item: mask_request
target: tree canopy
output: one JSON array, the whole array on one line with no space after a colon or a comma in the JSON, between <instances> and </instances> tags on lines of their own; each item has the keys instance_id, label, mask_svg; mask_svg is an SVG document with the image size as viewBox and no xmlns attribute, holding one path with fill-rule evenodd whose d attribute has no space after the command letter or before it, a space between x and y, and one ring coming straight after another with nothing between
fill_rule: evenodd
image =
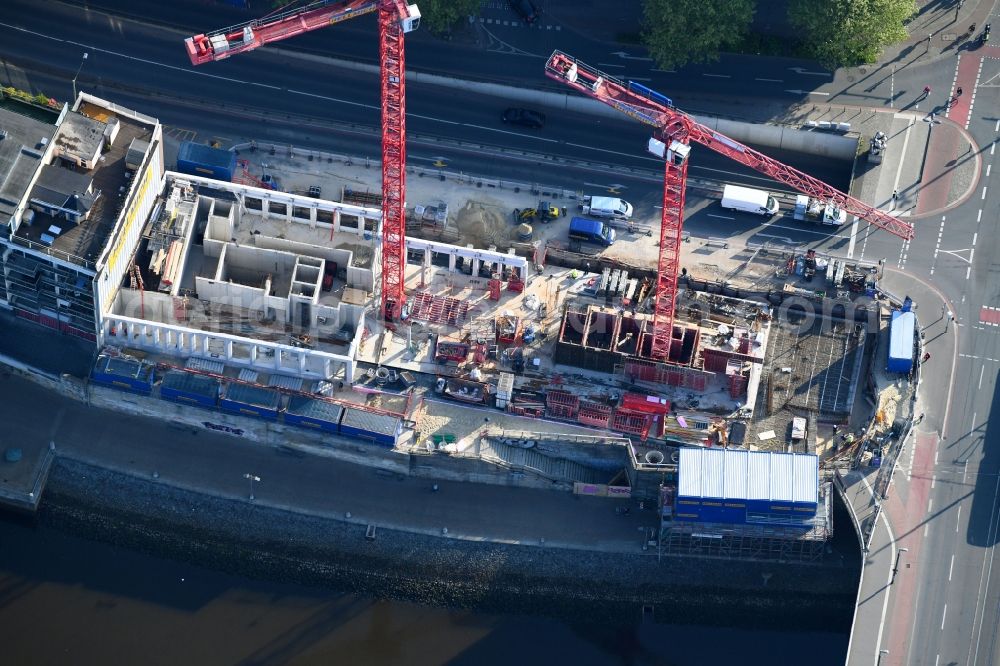
<instances>
[{"instance_id":1,"label":"tree canopy","mask_svg":"<svg viewBox=\"0 0 1000 666\"><path fill-rule=\"evenodd\" d=\"M904 23L917 12L916 0L789 0L789 20L793 26L802 31L805 48L810 55L826 66L833 68L875 62L880 57L885 46L907 39L908 33Z\"/></svg>"},{"instance_id":2,"label":"tree canopy","mask_svg":"<svg viewBox=\"0 0 1000 666\"><path fill-rule=\"evenodd\" d=\"M448 32L454 25L468 16L478 13L480 6L480 0L419 0L419 6L421 14L421 28L425 27L437 34Z\"/></svg>"},{"instance_id":3,"label":"tree canopy","mask_svg":"<svg viewBox=\"0 0 1000 666\"><path fill-rule=\"evenodd\" d=\"M643 42L659 68L672 69L688 64L704 62L718 58L719 52L740 43L746 34L753 18L755 6L754 0L644 0L644 19Z\"/></svg>"},{"instance_id":4,"label":"tree canopy","mask_svg":"<svg viewBox=\"0 0 1000 666\"><path fill-rule=\"evenodd\" d=\"M419 6L421 13L421 25L436 33L445 33L460 20L479 11L480 0L419 0ZM272 0L271 5L276 8L300 2L300 0Z\"/></svg>"}]
</instances>

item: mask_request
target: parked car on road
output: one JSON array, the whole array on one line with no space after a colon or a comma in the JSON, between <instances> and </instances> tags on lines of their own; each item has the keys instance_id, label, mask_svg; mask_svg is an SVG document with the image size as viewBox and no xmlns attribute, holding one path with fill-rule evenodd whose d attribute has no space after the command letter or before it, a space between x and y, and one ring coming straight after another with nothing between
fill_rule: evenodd
<instances>
[{"instance_id":1,"label":"parked car on road","mask_svg":"<svg viewBox=\"0 0 1000 666\"><path fill-rule=\"evenodd\" d=\"M545 115L539 112L528 109L520 108L509 108L504 111L502 118L503 122L515 125L538 129L544 127L545 121Z\"/></svg>"},{"instance_id":2,"label":"parked car on road","mask_svg":"<svg viewBox=\"0 0 1000 666\"><path fill-rule=\"evenodd\" d=\"M526 23L530 24L539 18L539 12L533 0L509 0L509 5Z\"/></svg>"}]
</instances>

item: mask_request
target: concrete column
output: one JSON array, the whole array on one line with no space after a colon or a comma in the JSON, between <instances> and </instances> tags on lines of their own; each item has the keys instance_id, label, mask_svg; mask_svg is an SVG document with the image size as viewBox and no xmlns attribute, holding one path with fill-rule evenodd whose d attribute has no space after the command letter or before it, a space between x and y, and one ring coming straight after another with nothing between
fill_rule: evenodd
<instances>
[{"instance_id":1,"label":"concrete column","mask_svg":"<svg viewBox=\"0 0 1000 666\"><path fill-rule=\"evenodd\" d=\"M314 229L316 226L318 217L317 215L318 209L314 204L310 209L310 226Z\"/></svg>"},{"instance_id":2,"label":"concrete column","mask_svg":"<svg viewBox=\"0 0 1000 666\"><path fill-rule=\"evenodd\" d=\"M224 342L225 357L227 361L233 361L233 342L228 340Z\"/></svg>"},{"instance_id":3,"label":"concrete column","mask_svg":"<svg viewBox=\"0 0 1000 666\"><path fill-rule=\"evenodd\" d=\"M280 349L274 347L274 354L273 358L274 362L273 366L275 371L279 371L281 368L282 359L282 355L284 352Z\"/></svg>"},{"instance_id":4,"label":"concrete column","mask_svg":"<svg viewBox=\"0 0 1000 666\"><path fill-rule=\"evenodd\" d=\"M352 360L344 363L345 375L345 384L351 384L354 382L354 378L356 370L356 361Z\"/></svg>"},{"instance_id":5,"label":"concrete column","mask_svg":"<svg viewBox=\"0 0 1000 666\"><path fill-rule=\"evenodd\" d=\"M261 214L264 219L270 219L270 202L269 198L265 196L261 199L262 205L261 210Z\"/></svg>"},{"instance_id":6,"label":"concrete column","mask_svg":"<svg viewBox=\"0 0 1000 666\"><path fill-rule=\"evenodd\" d=\"M333 226L335 231L338 232L342 229L340 227L341 221L341 213L339 209L333 210Z\"/></svg>"},{"instance_id":7,"label":"concrete column","mask_svg":"<svg viewBox=\"0 0 1000 666\"><path fill-rule=\"evenodd\" d=\"M306 365L307 356L307 352L298 352L298 367L300 374L304 374Z\"/></svg>"},{"instance_id":8,"label":"concrete column","mask_svg":"<svg viewBox=\"0 0 1000 666\"><path fill-rule=\"evenodd\" d=\"M422 266L426 268L430 268L432 264L432 251L428 248L426 248L423 255Z\"/></svg>"},{"instance_id":9,"label":"concrete column","mask_svg":"<svg viewBox=\"0 0 1000 666\"><path fill-rule=\"evenodd\" d=\"M258 353L258 347L254 344L250 349L250 365L256 365L257 361Z\"/></svg>"},{"instance_id":10,"label":"concrete column","mask_svg":"<svg viewBox=\"0 0 1000 666\"><path fill-rule=\"evenodd\" d=\"M449 254L449 272L455 272L457 268L457 254Z\"/></svg>"},{"instance_id":11,"label":"concrete column","mask_svg":"<svg viewBox=\"0 0 1000 666\"><path fill-rule=\"evenodd\" d=\"M472 261L472 278L478 277L481 264L481 260L478 258L474 258Z\"/></svg>"}]
</instances>

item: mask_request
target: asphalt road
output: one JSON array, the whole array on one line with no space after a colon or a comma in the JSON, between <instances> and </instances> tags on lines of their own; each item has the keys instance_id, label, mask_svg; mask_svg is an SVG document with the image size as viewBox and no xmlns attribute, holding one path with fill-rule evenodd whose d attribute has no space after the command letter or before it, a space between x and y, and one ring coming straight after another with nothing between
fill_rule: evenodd
<instances>
[{"instance_id":1,"label":"asphalt road","mask_svg":"<svg viewBox=\"0 0 1000 666\"><path fill-rule=\"evenodd\" d=\"M287 56L274 49L264 49L196 68L191 66L181 43L184 33L119 19L55 2L41 15L30 0L9 0L0 23L3 39L0 50L7 64L5 76L13 85L36 82L20 76L19 68L29 68L32 74L49 74L58 87L45 93L66 99L72 95L64 83L74 75L83 52L89 53L78 80L80 90L104 89L115 92L198 101L206 113L213 106L241 107L260 110L280 118L282 114L323 120L330 119L374 130L378 125L379 103L377 78L369 73L336 68L327 76L316 76L323 63ZM611 162L616 166L658 171L660 162L644 152L649 130L625 118L619 121L544 108L549 120L543 132L507 127L499 119L509 101L411 82L407 88L408 130L416 136L466 140L573 160ZM768 179L703 149L692 157L691 175L766 184ZM844 188L849 173L845 165L795 153L771 150L776 158ZM540 63L533 63L518 84L547 87ZM407 48L408 63L415 69L414 54L420 52L420 43ZM365 49L358 48L349 59L362 61ZM366 35L374 39L374 27Z\"/></svg>"},{"instance_id":2,"label":"asphalt road","mask_svg":"<svg viewBox=\"0 0 1000 666\"><path fill-rule=\"evenodd\" d=\"M954 209L918 220L918 236L905 257L907 279L919 279L930 288L918 312L931 358L925 365L917 410L926 414L899 465L891 492L889 512L897 544L904 549L880 648L888 650L883 664L951 664L986 665L1000 663L1000 573L996 550L1000 535L1000 432L993 414L1000 409L1000 328L989 323L991 308L1000 307L1000 285L996 278L1000 248L1000 198L992 175L1000 129L1000 90L993 84L1000 75L1000 60L985 58L974 87L975 101L967 128L980 147L981 179L970 198ZM946 311L955 313L958 325L945 326ZM942 69L957 66L953 59L940 63ZM939 78L953 77L953 73L939 72Z\"/></svg>"},{"instance_id":3,"label":"asphalt road","mask_svg":"<svg viewBox=\"0 0 1000 666\"><path fill-rule=\"evenodd\" d=\"M535 0L544 11L535 28L522 25L504 0L483 3L477 23L445 42L422 28L407 36L407 64L417 70L470 79L519 85L538 76L545 59L556 49L563 50L620 78L636 80L676 98L679 105L695 113L701 96L724 94L734 99L748 98L823 101L829 92L812 93L818 84L833 80L833 74L811 61L790 58L734 56L723 54L717 62L687 66L676 71L658 69L642 49L593 38L592 31L575 27L583 23L610 23L623 13L617 9L606 10L601 3L561 2L550 8L545 0ZM66 3L113 10L117 16L130 16L176 28L190 36L255 19L268 12L263 2L254 2L250 11L228 7L222 2L205 2L201 0L176 0L170 3L129 0L70 0ZM376 27L374 16L365 16L337 25L335 37L323 30L298 37L289 48L373 64L377 64ZM559 90L558 84L542 80L531 86ZM634 24L622 32L635 31Z\"/></svg>"}]
</instances>

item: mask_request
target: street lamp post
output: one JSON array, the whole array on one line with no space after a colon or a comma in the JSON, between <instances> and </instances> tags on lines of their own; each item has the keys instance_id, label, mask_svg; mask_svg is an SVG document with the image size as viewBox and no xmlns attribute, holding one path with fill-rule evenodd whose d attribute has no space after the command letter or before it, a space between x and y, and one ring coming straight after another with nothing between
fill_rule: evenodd
<instances>
[{"instance_id":1,"label":"street lamp post","mask_svg":"<svg viewBox=\"0 0 1000 666\"><path fill-rule=\"evenodd\" d=\"M74 76L72 81L73 91L73 98L75 102L77 95L77 90L76 85L77 79L81 71L84 64L88 58L88 53L84 52L79 66Z\"/></svg>"},{"instance_id":2,"label":"street lamp post","mask_svg":"<svg viewBox=\"0 0 1000 666\"><path fill-rule=\"evenodd\" d=\"M254 492L254 482L261 482L261 477L248 473L244 474L244 478L249 480L249 485L250 489L249 496L249 500L252 501L255 499Z\"/></svg>"},{"instance_id":3,"label":"street lamp post","mask_svg":"<svg viewBox=\"0 0 1000 666\"><path fill-rule=\"evenodd\" d=\"M900 558L903 553L908 552L908 548L900 548L897 552L894 564L892 571L892 577L890 583L894 583L895 578L898 572Z\"/></svg>"},{"instance_id":4,"label":"street lamp post","mask_svg":"<svg viewBox=\"0 0 1000 666\"><path fill-rule=\"evenodd\" d=\"M946 332L948 331L950 323L954 320L954 314L950 311L947 312L946 327Z\"/></svg>"}]
</instances>

